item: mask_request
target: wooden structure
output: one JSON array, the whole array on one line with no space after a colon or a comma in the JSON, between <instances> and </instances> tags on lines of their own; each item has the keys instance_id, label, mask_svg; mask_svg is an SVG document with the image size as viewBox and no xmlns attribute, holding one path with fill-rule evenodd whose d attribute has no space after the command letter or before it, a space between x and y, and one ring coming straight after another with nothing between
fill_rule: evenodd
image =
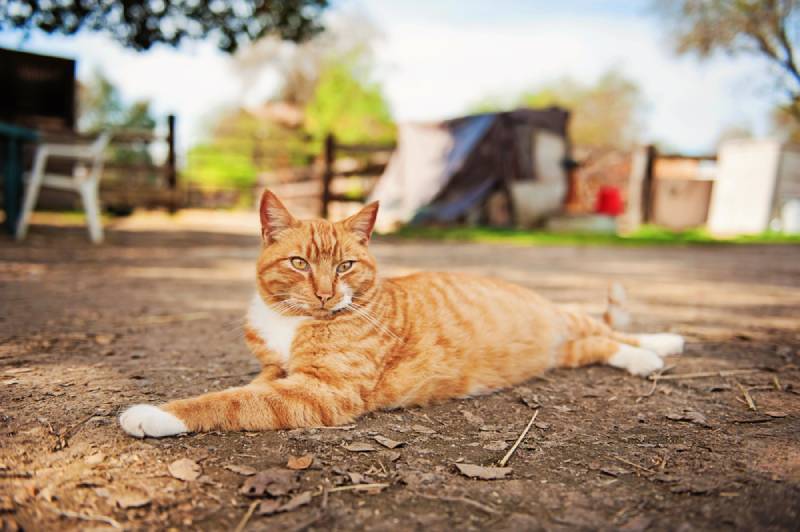
<instances>
[{"instance_id":1,"label":"wooden structure","mask_svg":"<svg viewBox=\"0 0 800 532\"><path fill-rule=\"evenodd\" d=\"M48 56L5 49L0 50L0 121L39 130L75 130L76 112L75 106L76 96L75 60Z\"/></svg>"},{"instance_id":2,"label":"wooden structure","mask_svg":"<svg viewBox=\"0 0 800 532\"><path fill-rule=\"evenodd\" d=\"M320 216L327 219L331 214L331 204L335 203L355 205L364 203L387 166L391 154L395 147L393 144L347 144L338 142L333 134L329 134L325 140L323 155L322 188Z\"/></svg>"}]
</instances>

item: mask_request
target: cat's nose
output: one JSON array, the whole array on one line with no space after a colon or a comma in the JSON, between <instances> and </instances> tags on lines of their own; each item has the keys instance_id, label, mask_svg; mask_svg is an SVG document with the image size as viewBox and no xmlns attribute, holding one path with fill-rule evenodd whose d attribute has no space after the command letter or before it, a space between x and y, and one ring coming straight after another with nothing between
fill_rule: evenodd
<instances>
[{"instance_id":1,"label":"cat's nose","mask_svg":"<svg viewBox=\"0 0 800 532\"><path fill-rule=\"evenodd\" d=\"M317 292L315 296L319 299L323 307L333 296L333 294L329 292Z\"/></svg>"}]
</instances>

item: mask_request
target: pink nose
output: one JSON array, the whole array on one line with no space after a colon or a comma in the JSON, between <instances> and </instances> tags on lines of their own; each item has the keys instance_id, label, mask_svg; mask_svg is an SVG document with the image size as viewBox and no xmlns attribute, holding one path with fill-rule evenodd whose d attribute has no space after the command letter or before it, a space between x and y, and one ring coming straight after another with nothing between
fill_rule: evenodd
<instances>
[{"instance_id":1,"label":"pink nose","mask_svg":"<svg viewBox=\"0 0 800 532\"><path fill-rule=\"evenodd\" d=\"M317 292L315 296L319 299L323 306L328 301L332 298L333 294L329 292Z\"/></svg>"}]
</instances>

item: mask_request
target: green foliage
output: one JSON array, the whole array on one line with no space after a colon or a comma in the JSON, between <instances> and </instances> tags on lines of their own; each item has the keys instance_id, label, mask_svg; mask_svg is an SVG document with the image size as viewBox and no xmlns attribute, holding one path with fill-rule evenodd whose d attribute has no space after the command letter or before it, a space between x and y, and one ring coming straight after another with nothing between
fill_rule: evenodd
<instances>
[{"instance_id":1,"label":"green foliage","mask_svg":"<svg viewBox=\"0 0 800 532\"><path fill-rule=\"evenodd\" d=\"M155 126L155 121L150 109L150 102L145 100L137 101L129 105L124 102L118 88L100 72L96 71L87 83L79 88L79 125L81 130L94 134L109 129L137 129L152 130Z\"/></svg>"},{"instance_id":2,"label":"green foliage","mask_svg":"<svg viewBox=\"0 0 800 532\"><path fill-rule=\"evenodd\" d=\"M156 125L156 121L150 109L150 102L145 100L136 101L128 105L123 99L117 87L100 72L95 72L87 83L80 86L79 95L79 129L94 136L103 131L137 130L152 131ZM151 158L147 145L145 143L111 147L111 157L115 162L130 163L151 163Z\"/></svg>"},{"instance_id":3,"label":"green foliage","mask_svg":"<svg viewBox=\"0 0 800 532\"><path fill-rule=\"evenodd\" d=\"M190 149L184 174L187 180L207 187L249 187L255 184L259 173L307 165L310 159L309 145L302 131L290 129L258 117L243 109L238 109L232 112L225 112L216 122L210 140Z\"/></svg>"},{"instance_id":4,"label":"green foliage","mask_svg":"<svg viewBox=\"0 0 800 532\"><path fill-rule=\"evenodd\" d=\"M138 50L146 50L158 42L177 47L184 39L214 38L219 48L227 52L233 52L243 43L257 40L265 35L276 35L285 40L300 42L321 31L320 17L328 5L328 0L237 0L233 2L222 1L118 0L96 1L72 0L34 2L29 0L6 0L0 3L0 29L13 28L29 31L32 27L48 33L72 35L82 30L104 32L123 45Z\"/></svg>"},{"instance_id":5,"label":"green foliage","mask_svg":"<svg viewBox=\"0 0 800 532\"><path fill-rule=\"evenodd\" d=\"M358 62L354 59L347 58L330 61L321 74L312 98L305 110L305 126L309 134L319 140L329 133L333 133L339 141L346 143L369 142L389 142L394 140L396 132L387 101L379 85L369 81L364 71L369 69L360 69Z\"/></svg>"},{"instance_id":6,"label":"green foliage","mask_svg":"<svg viewBox=\"0 0 800 532\"><path fill-rule=\"evenodd\" d=\"M716 238L702 229L698 229L676 232L653 226L643 226L638 231L626 235L579 233L560 233L514 229L482 227L454 227L442 228L406 226L390 236L427 239L439 241L463 241L527 246L544 245L560 246L565 245L622 245L631 246L654 245L711 245L734 244L800 244L800 235L769 232L758 235L746 235L725 239Z\"/></svg>"},{"instance_id":7,"label":"green foliage","mask_svg":"<svg viewBox=\"0 0 800 532\"><path fill-rule=\"evenodd\" d=\"M193 147L187 154L187 165L184 172L189 181L210 187L243 187L252 186L255 182L257 171L249 154L231 147L217 144L202 144Z\"/></svg>"},{"instance_id":8,"label":"green foliage","mask_svg":"<svg viewBox=\"0 0 800 532\"><path fill-rule=\"evenodd\" d=\"M567 77L545 83L514 98L488 97L475 103L470 109L473 112L495 112L517 107L543 108L553 106L563 107L571 111L570 134L572 140L578 147L597 148L625 148L635 143L640 132L640 115L643 105L639 87L616 70L610 70L604 74L593 84L584 84Z\"/></svg>"}]
</instances>

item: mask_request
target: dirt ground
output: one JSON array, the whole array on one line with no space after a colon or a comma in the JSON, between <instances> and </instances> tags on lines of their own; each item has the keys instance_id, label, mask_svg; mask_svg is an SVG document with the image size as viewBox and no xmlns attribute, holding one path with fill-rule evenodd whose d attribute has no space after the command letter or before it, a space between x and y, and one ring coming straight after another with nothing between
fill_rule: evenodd
<instances>
[{"instance_id":1,"label":"dirt ground","mask_svg":"<svg viewBox=\"0 0 800 532\"><path fill-rule=\"evenodd\" d=\"M516 388L480 398L451 401L431 407L369 414L350 427L253 433L206 433L166 439L135 440L120 431L115 417L130 403L154 403L244 383L258 370L241 339L241 318L252 291L258 237L215 224L212 217L193 224L125 223L110 231L105 246L89 246L81 228L37 226L24 246L0 236L0 518L7 529L50 530L122 528L132 530L174 529L232 530L245 521L246 530L590 530L798 530L800 512L800 246L734 246L630 248L532 248L378 240L373 247L386 276L425 269L448 269L495 275L528 286L561 303L595 313L602 313L607 282L617 278L627 286L637 331L678 331L689 339L686 355L671 358L663 379L653 382L605 367L553 371ZM503 480L470 479L458 473L456 463L491 466L506 454L538 408L536 423L508 462L513 471ZM289 456L314 455L310 468L283 475ZM393 450L382 446L376 435L404 443ZM255 492L268 492L253 499L239 490L246 481ZM708 377L677 376L712 371ZM265 475L245 475L275 469Z\"/></svg>"}]
</instances>

